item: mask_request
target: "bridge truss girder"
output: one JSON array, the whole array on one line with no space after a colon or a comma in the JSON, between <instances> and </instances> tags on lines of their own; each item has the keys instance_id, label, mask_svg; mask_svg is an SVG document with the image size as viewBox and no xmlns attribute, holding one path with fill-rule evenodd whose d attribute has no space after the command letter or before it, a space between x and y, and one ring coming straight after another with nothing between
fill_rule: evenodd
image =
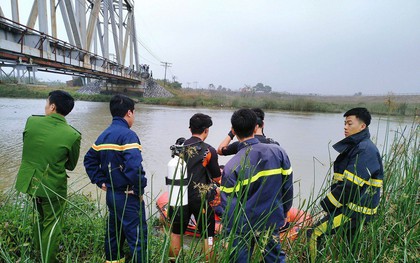
<instances>
[{"instance_id":1,"label":"bridge truss girder","mask_svg":"<svg viewBox=\"0 0 420 263\"><path fill-rule=\"evenodd\" d=\"M0 9L0 60L16 59L41 63L41 68L50 68L60 72L69 72L101 78L117 79L121 78L128 82L140 82L140 69L139 64L133 1L129 0L33 0L26 26L20 23L19 10L19 0L11 0L12 19L4 18L4 11ZM65 27L66 35L68 39L64 41L57 38L57 18L61 18ZM59 17L57 8L62 13ZM47 1L49 2L49 12L47 8ZM116 53L111 60L112 52Z\"/></svg>"}]
</instances>

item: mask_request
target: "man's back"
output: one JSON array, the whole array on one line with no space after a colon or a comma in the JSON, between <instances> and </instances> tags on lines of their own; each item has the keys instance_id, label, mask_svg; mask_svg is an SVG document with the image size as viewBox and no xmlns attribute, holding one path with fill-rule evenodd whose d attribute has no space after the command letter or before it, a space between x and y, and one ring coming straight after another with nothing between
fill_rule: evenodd
<instances>
[{"instance_id":1,"label":"man's back","mask_svg":"<svg viewBox=\"0 0 420 263\"><path fill-rule=\"evenodd\" d=\"M248 221L254 227L265 227L275 225L280 228L285 222L285 215L290 208L293 200L292 171L290 162L288 157L284 150L278 145L258 143L258 139L254 138L241 143L239 152L226 164L222 178L222 197L225 205L229 206L229 198L232 198L232 205L235 206L237 202L242 202L245 206L246 218L242 217L241 227L245 226L249 227ZM233 208L227 210L229 219L233 219Z\"/></svg>"},{"instance_id":2,"label":"man's back","mask_svg":"<svg viewBox=\"0 0 420 263\"><path fill-rule=\"evenodd\" d=\"M75 168L79 154L81 136L79 132L67 124L64 118L58 114L53 114L49 116L32 116L28 118L25 128L23 140L24 140L22 156L22 164L19 170L16 185L16 189L22 192L44 197L50 196L52 193L48 188L61 195L66 197L67 185L67 178L66 169L71 170Z\"/></svg>"},{"instance_id":3,"label":"man's back","mask_svg":"<svg viewBox=\"0 0 420 263\"><path fill-rule=\"evenodd\" d=\"M128 185L133 190L135 194L142 194L147 184L147 180L142 165L143 158L141 152L142 147L139 139L135 132L130 129L126 121L120 117L113 117L112 124L100 134L95 143L86 154L84 160L86 171L92 182L99 186L105 182L106 186L118 191L122 191L126 190Z\"/></svg>"},{"instance_id":4,"label":"man's back","mask_svg":"<svg viewBox=\"0 0 420 263\"><path fill-rule=\"evenodd\" d=\"M196 184L210 184L212 179L220 176L220 171L217 160L217 154L214 148L197 137L194 136L184 142L185 149L184 153L185 157L184 158L187 164L189 178L191 181L189 184L189 199L200 199L199 190Z\"/></svg>"}]
</instances>

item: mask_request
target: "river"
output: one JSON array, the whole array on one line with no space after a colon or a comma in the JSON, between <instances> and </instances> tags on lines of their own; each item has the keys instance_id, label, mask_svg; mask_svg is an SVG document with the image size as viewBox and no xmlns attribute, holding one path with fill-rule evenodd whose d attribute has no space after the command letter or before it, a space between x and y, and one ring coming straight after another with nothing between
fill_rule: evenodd
<instances>
[{"instance_id":1,"label":"river","mask_svg":"<svg viewBox=\"0 0 420 263\"><path fill-rule=\"evenodd\" d=\"M313 193L317 195L322 187L324 180L328 177L330 165L337 155L330 145L344 138L342 114L299 113L283 112L266 112L264 133L279 142L288 154L292 163L294 173L295 205L308 198ZM194 113L201 112L212 116L213 124L206 142L216 148L227 134L230 128L230 120L233 110L227 109L187 108L136 104L136 121L132 128L138 135L143 147L143 165L148 178L148 185L146 189L147 197L146 199L153 211L156 197L165 189L166 166L171 157L169 147L180 137L189 137L189 119ZM27 117L33 114L44 114L45 99L22 99L0 98L0 191L6 191L13 186L20 163L22 147L22 134ZM108 103L76 101L74 110L67 116L67 122L82 133L82 139L81 152L78 164L75 170L69 173L69 193L75 192L92 193L94 197L100 192L90 182L84 170L83 163L83 156L98 136L111 122ZM381 152L386 144L386 133L392 139L396 129L411 123L410 118L393 118L387 121L387 117L374 116L370 128L373 139ZM222 156L218 158L220 164L225 164L230 157Z\"/></svg>"}]
</instances>

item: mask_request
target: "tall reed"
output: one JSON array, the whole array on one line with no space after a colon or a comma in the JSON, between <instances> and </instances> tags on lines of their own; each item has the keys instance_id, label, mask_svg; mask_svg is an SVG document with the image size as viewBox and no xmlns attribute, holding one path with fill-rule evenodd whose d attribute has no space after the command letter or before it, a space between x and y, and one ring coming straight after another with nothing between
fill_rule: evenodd
<instances>
[{"instance_id":1,"label":"tall reed","mask_svg":"<svg viewBox=\"0 0 420 263\"><path fill-rule=\"evenodd\" d=\"M320 262L416 262L420 256L420 234L419 230L420 224L420 130L419 119L416 119L410 127L404 127L396 131L393 138L385 138L383 155L384 171L384 187L378 213L374 219L363 227L361 233L353 243L357 245L356 253L352 253L346 242L337 235L326 237L325 248L319 258ZM293 243L287 247L290 262L304 262L308 260L306 254L307 248L305 236L301 235L298 241ZM319 210L316 200L310 204L307 209L314 212ZM322 192L319 196L323 196Z\"/></svg>"},{"instance_id":2,"label":"tall reed","mask_svg":"<svg viewBox=\"0 0 420 263\"><path fill-rule=\"evenodd\" d=\"M321 262L416 262L420 256L420 150L420 122L416 118L412 125L395 131L395 137L385 139L383 154L383 160L385 173L382 197L377 216L363 227L361 234L356 241L358 248L355 253L351 253L346 243L338 235L326 237L326 245L320 256ZM59 257L61 262L104 262L103 245L106 214L104 205L96 200L102 199L100 189L94 198L77 193L68 196L63 233L64 237ZM39 262L39 256L34 251L31 238L32 234L33 211L30 199L12 191L0 196L0 262ZM170 224L159 228L156 214L152 208L159 193L149 193L146 198L148 219L148 262L167 262L169 248ZM223 231L216 238L213 248L215 253L212 262L230 262L237 248L232 244L236 233ZM287 252L288 262L307 262L307 242L305 236L305 226L300 231L297 239L282 242L282 248ZM177 262L204 262L204 256L201 251L202 237L186 238L182 258ZM299 204L295 201L295 205L317 217L319 198L324 194L322 190ZM266 241L265 236L269 235L271 230L264 233L258 233L251 230L245 237L253 238L258 235L262 238L256 239L256 250L252 262L259 262L262 248ZM237 218L241 216L242 210L235 207ZM150 180L163 180L163 177ZM123 250L129 254L128 247ZM243 227L238 223L237 228ZM325 187L329 186L326 180Z\"/></svg>"}]
</instances>

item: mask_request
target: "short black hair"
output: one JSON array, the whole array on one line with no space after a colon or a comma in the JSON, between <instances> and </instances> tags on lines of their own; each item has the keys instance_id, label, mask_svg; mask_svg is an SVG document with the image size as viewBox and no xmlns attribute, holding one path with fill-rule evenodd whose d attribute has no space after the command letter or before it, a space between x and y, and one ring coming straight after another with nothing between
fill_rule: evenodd
<instances>
[{"instance_id":1,"label":"short black hair","mask_svg":"<svg viewBox=\"0 0 420 263\"><path fill-rule=\"evenodd\" d=\"M257 124L257 116L255 112L253 110L249 109L239 109L232 114L231 121L232 127L234 131L238 138L244 138L249 137L252 135Z\"/></svg>"},{"instance_id":2,"label":"short black hair","mask_svg":"<svg viewBox=\"0 0 420 263\"><path fill-rule=\"evenodd\" d=\"M202 134L206 128L207 128L211 127L213 123L212 122L211 117L202 113L196 113L190 118L189 123L189 128L191 129L191 133L194 134Z\"/></svg>"},{"instance_id":3,"label":"short black hair","mask_svg":"<svg viewBox=\"0 0 420 263\"><path fill-rule=\"evenodd\" d=\"M53 90L55 91L51 91L48 95L48 99L50 104L54 104L56 108L56 112L64 116L68 115L72 110L74 107L74 99L68 92L60 90Z\"/></svg>"},{"instance_id":4,"label":"short black hair","mask_svg":"<svg viewBox=\"0 0 420 263\"><path fill-rule=\"evenodd\" d=\"M257 116L257 123L259 127L262 127L264 123L264 119L265 115L264 111L260 108L252 108L251 110L255 112Z\"/></svg>"},{"instance_id":5,"label":"short black hair","mask_svg":"<svg viewBox=\"0 0 420 263\"><path fill-rule=\"evenodd\" d=\"M371 122L371 116L369 112L366 108L362 107L357 107L352 109L351 109L344 113L343 117L352 116L357 116L355 117L362 121L367 125L368 127Z\"/></svg>"},{"instance_id":6,"label":"short black hair","mask_svg":"<svg viewBox=\"0 0 420 263\"><path fill-rule=\"evenodd\" d=\"M130 98L124 95L118 94L112 97L110 101L110 110L112 117L124 117L127 113L130 109L130 111L134 111L134 101Z\"/></svg>"}]
</instances>

